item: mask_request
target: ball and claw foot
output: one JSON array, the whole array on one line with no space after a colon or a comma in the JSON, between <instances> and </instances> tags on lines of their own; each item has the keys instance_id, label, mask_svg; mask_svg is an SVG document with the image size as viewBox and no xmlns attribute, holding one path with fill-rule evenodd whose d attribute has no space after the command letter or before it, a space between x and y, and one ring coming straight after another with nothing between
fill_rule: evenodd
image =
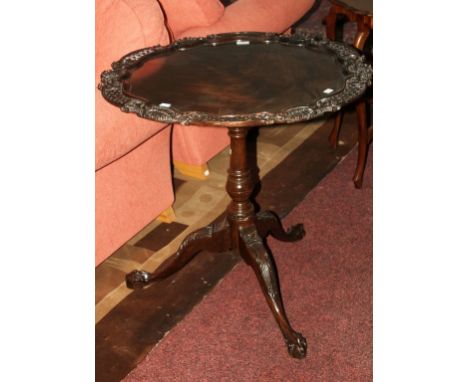
<instances>
[{"instance_id":1,"label":"ball and claw foot","mask_svg":"<svg viewBox=\"0 0 468 382\"><path fill-rule=\"evenodd\" d=\"M287 345L289 354L293 357L299 359L301 359L305 357L307 352L307 342L305 338L300 334L302 333L295 332L295 336L296 338L295 342L291 342L288 340L286 340Z\"/></svg>"},{"instance_id":2,"label":"ball and claw foot","mask_svg":"<svg viewBox=\"0 0 468 382\"><path fill-rule=\"evenodd\" d=\"M305 235L306 233L303 224L301 223L302 224L298 224L294 225L287 230L287 234L290 238L291 236L291 241L297 241L302 239Z\"/></svg>"},{"instance_id":3,"label":"ball and claw foot","mask_svg":"<svg viewBox=\"0 0 468 382\"><path fill-rule=\"evenodd\" d=\"M135 270L127 274L125 278L127 287L131 289L141 289L150 282L150 275L148 272L139 270Z\"/></svg>"},{"instance_id":4,"label":"ball and claw foot","mask_svg":"<svg viewBox=\"0 0 468 382\"><path fill-rule=\"evenodd\" d=\"M256 227L260 236L265 239L269 234L276 239L285 242L292 242L297 241L301 239L305 236L305 232L303 224L296 224L286 230L283 227L280 218L276 214L268 210L257 213L256 218Z\"/></svg>"}]
</instances>

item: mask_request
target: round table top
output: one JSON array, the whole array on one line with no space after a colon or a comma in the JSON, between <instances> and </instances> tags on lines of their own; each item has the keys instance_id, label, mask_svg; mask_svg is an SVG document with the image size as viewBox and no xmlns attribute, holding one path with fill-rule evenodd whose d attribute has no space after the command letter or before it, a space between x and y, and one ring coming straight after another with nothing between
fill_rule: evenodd
<instances>
[{"instance_id":1,"label":"round table top","mask_svg":"<svg viewBox=\"0 0 468 382\"><path fill-rule=\"evenodd\" d=\"M340 5L346 8L348 8L356 13L359 13L365 15L372 16L373 14L373 0L332 0L332 2Z\"/></svg>"},{"instance_id":2,"label":"round table top","mask_svg":"<svg viewBox=\"0 0 468 382\"><path fill-rule=\"evenodd\" d=\"M363 94L371 79L372 71L356 50L343 44L314 38L306 34L288 36L264 33L231 33L179 40L169 46L149 48L130 53L112 65L113 70L102 72L100 88L105 99L127 112L132 112L144 118L162 122L190 125L235 126L253 126L296 122L309 120L325 113L335 111Z\"/></svg>"}]
</instances>

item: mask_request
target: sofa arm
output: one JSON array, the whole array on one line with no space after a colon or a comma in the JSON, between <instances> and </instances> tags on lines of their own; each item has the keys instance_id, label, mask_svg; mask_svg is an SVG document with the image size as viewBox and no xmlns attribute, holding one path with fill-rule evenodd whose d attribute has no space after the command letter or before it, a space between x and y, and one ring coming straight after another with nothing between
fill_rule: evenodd
<instances>
[{"instance_id":1,"label":"sofa arm","mask_svg":"<svg viewBox=\"0 0 468 382\"><path fill-rule=\"evenodd\" d=\"M224 14L224 7L220 1L216 0L158 0L164 11L167 17L167 21L172 32L176 38L186 30L196 27L203 27L208 26L216 22Z\"/></svg>"},{"instance_id":2,"label":"sofa arm","mask_svg":"<svg viewBox=\"0 0 468 382\"><path fill-rule=\"evenodd\" d=\"M196 37L211 34L244 31L271 32L281 33L285 31L305 14L314 4L316 0L297 0L293 1L287 0L238 0L226 8L222 17L215 23L206 27L197 27L185 31L178 37Z\"/></svg>"}]
</instances>

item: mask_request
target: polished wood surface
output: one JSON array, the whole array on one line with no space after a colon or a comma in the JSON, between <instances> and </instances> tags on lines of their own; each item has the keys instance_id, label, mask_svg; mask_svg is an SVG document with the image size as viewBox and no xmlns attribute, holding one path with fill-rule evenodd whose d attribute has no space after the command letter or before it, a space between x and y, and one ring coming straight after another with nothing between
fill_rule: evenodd
<instances>
[{"instance_id":1,"label":"polished wood surface","mask_svg":"<svg viewBox=\"0 0 468 382\"><path fill-rule=\"evenodd\" d=\"M354 49L344 44L334 43L302 30L294 35L254 32L238 32L178 40L169 45L144 48L130 53L112 64L112 69L101 72L101 82L98 87L107 101L128 113L133 113L143 118L166 123L179 123L185 125L250 127L277 124L288 124L307 121L337 110L360 97L371 83L372 69L360 57Z\"/></svg>"},{"instance_id":2,"label":"polished wood surface","mask_svg":"<svg viewBox=\"0 0 468 382\"><path fill-rule=\"evenodd\" d=\"M325 89L332 89L335 93L344 90L346 75L343 66L330 54L324 49L313 48L305 49L301 47L278 44L269 44L249 42L249 45L242 45L243 39L236 44L224 44L212 46L202 46L161 56L150 56L131 72L129 78L124 81L124 91L128 96L135 97L154 105L167 104L180 111L194 111L215 114L245 114L263 112L277 112L292 107L313 104L326 95Z\"/></svg>"}]
</instances>

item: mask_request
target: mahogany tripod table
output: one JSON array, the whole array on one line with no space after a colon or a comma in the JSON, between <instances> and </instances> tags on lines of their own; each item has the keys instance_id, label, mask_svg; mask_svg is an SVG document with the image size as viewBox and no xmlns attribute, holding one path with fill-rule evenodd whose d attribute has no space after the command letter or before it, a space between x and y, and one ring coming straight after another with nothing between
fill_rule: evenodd
<instances>
[{"instance_id":1,"label":"mahogany tripod table","mask_svg":"<svg viewBox=\"0 0 468 382\"><path fill-rule=\"evenodd\" d=\"M284 230L278 217L268 210L256 213L250 197L254 188L253 171L247 159L246 137L249 130L257 126L291 123L310 120L329 112L334 112L362 95L371 81L372 71L356 50L343 44L315 38L304 33L292 36L263 33L243 32L180 40L168 46L151 47L130 53L111 65L113 69L102 73L100 88L105 99L125 112L135 113L140 117L162 122L192 125L227 127L231 142L231 154L226 189L232 200L227 209L226 218L220 223L210 225L188 235L174 254L152 273L139 270L129 273L126 277L127 287L137 289L177 272L202 250L216 252L237 251L255 272L267 301L285 339L290 356L304 358L307 348L306 339L292 328L287 318L280 293L277 274L272 256L265 244L265 238L270 235L279 240L289 242L300 240L305 234L302 224L295 225L288 230Z\"/></svg>"}]
</instances>

